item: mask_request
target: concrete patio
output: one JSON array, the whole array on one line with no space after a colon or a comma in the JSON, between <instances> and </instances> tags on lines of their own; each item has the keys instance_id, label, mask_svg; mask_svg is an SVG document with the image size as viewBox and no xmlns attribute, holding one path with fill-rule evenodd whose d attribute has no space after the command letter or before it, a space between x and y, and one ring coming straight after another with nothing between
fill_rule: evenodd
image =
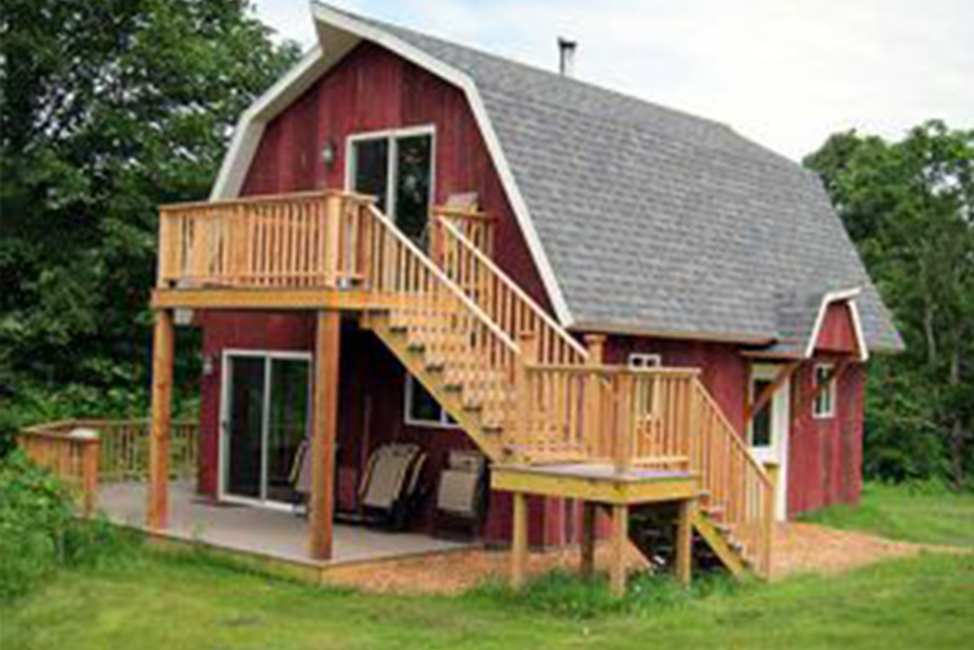
<instances>
[{"instance_id":1,"label":"concrete patio","mask_svg":"<svg viewBox=\"0 0 974 650\"><path fill-rule=\"evenodd\" d=\"M218 548L313 566L323 566L383 560L476 547L476 544L437 539L425 534L408 532L391 532L359 526L334 524L333 558L327 562L312 561L308 554L308 521L290 512L228 503L217 503L195 493L190 482L171 482L169 488L169 524L163 535L171 539L203 543ZM102 486L99 491L98 505L112 521L138 528L145 528L146 485L142 483L118 483Z\"/></svg>"}]
</instances>

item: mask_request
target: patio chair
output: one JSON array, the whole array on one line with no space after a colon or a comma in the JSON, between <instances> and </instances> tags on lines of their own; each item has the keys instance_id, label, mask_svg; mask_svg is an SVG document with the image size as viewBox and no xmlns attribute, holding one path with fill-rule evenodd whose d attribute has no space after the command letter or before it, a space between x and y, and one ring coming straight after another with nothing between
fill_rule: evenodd
<instances>
[{"instance_id":1,"label":"patio chair","mask_svg":"<svg viewBox=\"0 0 974 650\"><path fill-rule=\"evenodd\" d=\"M435 528L438 536L453 537L460 524L466 529L466 537L478 537L486 508L487 490L487 465L485 457L477 451L451 451L447 460L447 467L441 473L437 494Z\"/></svg>"},{"instance_id":2,"label":"patio chair","mask_svg":"<svg viewBox=\"0 0 974 650\"><path fill-rule=\"evenodd\" d=\"M375 450L370 457L359 487L360 506L366 523L381 524L395 530L404 529L412 512L422 496L419 480L426 460L426 455L418 444L410 443L387 443Z\"/></svg>"}]
</instances>

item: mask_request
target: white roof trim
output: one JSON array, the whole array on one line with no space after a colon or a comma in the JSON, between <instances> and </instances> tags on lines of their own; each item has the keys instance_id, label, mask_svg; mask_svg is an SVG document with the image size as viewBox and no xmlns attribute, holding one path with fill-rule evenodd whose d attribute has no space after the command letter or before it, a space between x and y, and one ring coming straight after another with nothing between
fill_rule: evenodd
<instances>
[{"instance_id":1,"label":"white roof trim","mask_svg":"<svg viewBox=\"0 0 974 650\"><path fill-rule=\"evenodd\" d=\"M341 40L333 50L323 40L324 32L318 24L319 45L309 52L300 63L259 98L241 116L211 195L212 199L233 197L238 194L260 139L264 124L286 106L351 49L361 39L369 40L382 46L460 88L465 94L526 241L561 326L570 327L573 319L533 223L526 203L518 188L475 83L468 75L387 32L323 5L311 2L312 13L315 23L324 23L357 38Z\"/></svg>"},{"instance_id":2,"label":"white roof trim","mask_svg":"<svg viewBox=\"0 0 974 650\"><path fill-rule=\"evenodd\" d=\"M868 358L869 354L862 328L858 307L854 299L860 295L861 287L826 293L821 302L812 331L807 343L804 353L804 358L808 359L812 357L829 307L833 303L845 301L850 311L856 342L859 352L860 361L865 362Z\"/></svg>"}]
</instances>

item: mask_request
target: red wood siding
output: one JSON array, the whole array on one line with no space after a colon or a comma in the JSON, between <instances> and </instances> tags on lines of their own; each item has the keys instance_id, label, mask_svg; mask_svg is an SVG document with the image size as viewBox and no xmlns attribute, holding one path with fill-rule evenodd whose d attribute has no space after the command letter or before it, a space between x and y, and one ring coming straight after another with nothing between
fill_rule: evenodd
<instances>
[{"instance_id":1,"label":"red wood siding","mask_svg":"<svg viewBox=\"0 0 974 650\"><path fill-rule=\"evenodd\" d=\"M213 374L202 376L200 382L200 461L198 479L200 492L215 497L218 488L219 430L223 351L227 349L253 349L287 351L309 351L313 349L314 331L314 318L289 314L245 312L204 312L199 315L197 322L203 329L202 353L213 361Z\"/></svg>"},{"instance_id":2,"label":"red wood siding","mask_svg":"<svg viewBox=\"0 0 974 650\"><path fill-rule=\"evenodd\" d=\"M859 352L852 318L851 309L847 302L830 304L826 311L815 346L816 350L826 352L855 354Z\"/></svg>"},{"instance_id":3,"label":"red wood siding","mask_svg":"<svg viewBox=\"0 0 974 650\"><path fill-rule=\"evenodd\" d=\"M701 379L731 422L739 431L743 429L744 408L749 374L748 361L740 355L740 350L736 345L713 342L626 336L610 336L606 342L605 357L608 363L627 364L630 353L647 353L660 354L664 366L695 367L702 369Z\"/></svg>"},{"instance_id":4,"label":"red wood siding","mask_svg":"<svg viewBox=\"0 0 974 650\"><path fill-rule=\"evenodd\" d=\"M496 262L536 300L550 311L547 296L475 119L461 90L378 46L364 43L348 54L345 59L305 92L292 106L268 124L242 189L244 195L273 194L325 188L344 188L347 137L354 134L398 128L431 125L435 126L435 203L443 203L453 193L477 192L482 209L496 218ZM331 171L326 170L320 154L328 139L336 144L339 158Z\"/></svg>"},{"instance_id":5,"label":"red wood siding","mask_svg":"<svg viewBox=\"0 0 974 650\"><path fill-rule=\"evenodd\" d=\"M804 365L793 377L792 398L792 425L789 449L789 484L788 507L790 516L837 503L857 503L862 483L862 413L864 378L864 368L860 365L851 365L838 383L835 416L819 420L812 415L812 406L805 396L812 394L814 361Z\"/></svg>"}]
</instances>

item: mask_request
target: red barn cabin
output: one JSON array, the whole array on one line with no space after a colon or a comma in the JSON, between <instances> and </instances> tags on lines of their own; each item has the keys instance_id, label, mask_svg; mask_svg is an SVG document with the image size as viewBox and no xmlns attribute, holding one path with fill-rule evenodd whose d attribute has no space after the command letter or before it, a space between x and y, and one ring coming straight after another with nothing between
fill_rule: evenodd
<instances>
[{"instance_id":1,"label":"red barn cabin","mask_svg":"<svg viewBox=\"0 0 974 650\"><path fill-rule=\"evenodd\" d=\"M583 567L590 570L595 537L609 538L614 589L623 589L622 549L634 511L673 506L675 571L688 580L693 530L733 570L769 571L771 522L834 503L855 503L860 490L864 363L872 351L897 351L902 342L818 180L811 173L719 124L418 33L314 4L319 46L242 115L209 202L165 207L161 211L159 277L153 299L156 321L148 527L163 532L174 526L174 501L168 497L171 371L174 321L202 328L204 362L195 493L214 502L239 504L242 512L283 509L305 537L293 554L324 562L341 560L383 531L359 523L370 515L430 540L466 509L473 539L512 548L512 580L522 581L527 548L580 544Z\"/></svg>"}]
</instances>

